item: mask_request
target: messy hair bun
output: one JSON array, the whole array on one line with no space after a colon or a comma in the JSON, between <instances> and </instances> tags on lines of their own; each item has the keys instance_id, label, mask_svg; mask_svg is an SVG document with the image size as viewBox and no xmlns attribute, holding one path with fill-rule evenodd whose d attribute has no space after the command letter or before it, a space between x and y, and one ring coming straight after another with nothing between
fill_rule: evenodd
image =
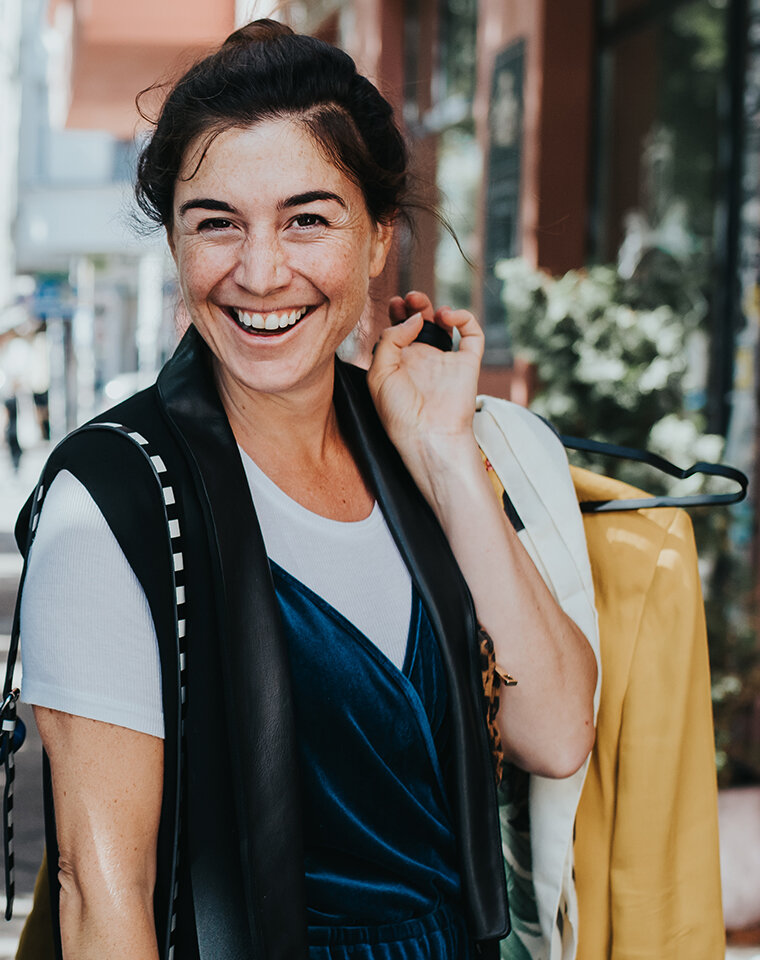
<instances>
[{"instance_id":1,"label":"messy hair bun","mask_svg":"<svg viewBox=\"0 0 760 960\"><path fill-rule=\"evenodd\" d=\"M199 143L201 160L214 138L229 127L248 127L262 120L287 117L305 125L327 157L361 188L370 215L375 223L388 223L407 212L410 202L408 195L407 151L389 104L372 83L358 73L354 62L345 52L316 38L294 33L287 25L263 18L236 29L215 52L196 64L169 90L152 136L139 157L136 194L139 206L152 221L165 227L172 227L174 188L189 146Z\"/></svg>"},{"instance_id":2,"label":"messy hair bun","mask_svg":"<svg viewBox=\"0 0 760 960\"><path fill-rule=\"evenodd\" d=\"M252 43L263 43L276 40L282 37L295 35L293 30L285 24L269 19L260 19L246 24L232 32L226 39L222 45L222 49L230 46L245 45Z\"/></svg>"}]
</instances>

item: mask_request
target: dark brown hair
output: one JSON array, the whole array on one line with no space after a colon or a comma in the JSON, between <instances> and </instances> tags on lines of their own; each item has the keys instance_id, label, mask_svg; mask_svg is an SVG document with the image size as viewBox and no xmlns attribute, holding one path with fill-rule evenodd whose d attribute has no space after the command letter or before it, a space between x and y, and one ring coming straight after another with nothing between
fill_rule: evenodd
<instances>
[{"instance_id":1,"label":"dark brown hair","mask_svg":"<svg viewBox=\"0 0 760 960\"><path fill-rule=\"evenodd\" d=\"M199 165L214 138L231 127L247 127L261 120L290 117L305 126L328 158L362 189L369 214L376 223L390 223L416 205L408 195L407 149L393 118L392 108L370 81L358 74L354 62L346 53L316 38L295 34L288 26L269 20L257 20L233 32L217 51L192 66L174 86L165 100L151 137L139 156L136 189L137 204L152 222L172 229L174 189L188 146L200 143Z\"/></svg>"}]
</instances>

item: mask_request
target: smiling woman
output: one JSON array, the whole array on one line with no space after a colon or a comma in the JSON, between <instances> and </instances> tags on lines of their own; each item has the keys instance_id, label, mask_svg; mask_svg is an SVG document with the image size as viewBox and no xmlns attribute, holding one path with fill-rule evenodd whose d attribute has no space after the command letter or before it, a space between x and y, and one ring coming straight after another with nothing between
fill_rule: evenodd
<instances>
[{"instance_id":1,"label":"smiling woman","mask_svg":"<svg viewBox=\"0 0 760 960\"><path fill-rule=\"evenodd\" d=\"M25 701L32 703L49 761L48 857L52 865L53 937L64 959L301 960L464 960L496 956L509 926L492 753L546 777L566 777L581 768L592 744L596 661L587 638L550 592L496 498L472 428L484 335L471 312L434 306L421 291L392 298L369 373L338 360L335 351L361 319L371 279L382 272L397 223L408 212L406 151L388 104L343 52L268 20L240 29L175 85L139 162L137 197L146 214L165 229L191 325L157 382L69 438L53 453L29 510L35 510L21 605ZM482 638L489 691L498 688L493 660L508 666L520 684L486 710L481 673ZM460 335L458 351L442 351L416 340L425 321ZM581 529L568 474L551 459L570 508L560 526ZM538 421L531 427L528 461L557 440ZM593 613L574 594L575 615L593 635Z\"/></svg>"}]
</instances>

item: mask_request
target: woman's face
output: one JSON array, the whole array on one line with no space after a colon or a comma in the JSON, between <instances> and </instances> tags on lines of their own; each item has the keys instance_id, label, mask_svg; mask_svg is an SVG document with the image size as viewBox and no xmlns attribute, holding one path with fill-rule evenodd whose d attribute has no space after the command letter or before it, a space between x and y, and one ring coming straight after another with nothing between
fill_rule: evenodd
<instances>
[{"instance_id":1,"label":"woman's face","mask_svg":"<svg viewBox=\"0 0 760 960\"><path fill-rule=\"evenodd\" d=\"M277 119L225 131L214 140L196 173L198 145L189 148L175 188L173 225L169 238L186 306L193 322L215 355L222 382L266 393L283 393L315 381L331 370L335 351L360 318L367 296L369 279L381 273L390 244L391 228L372 223L360 188L324 157L307 131L291 120Z\"/></svg>"}]
</instances>

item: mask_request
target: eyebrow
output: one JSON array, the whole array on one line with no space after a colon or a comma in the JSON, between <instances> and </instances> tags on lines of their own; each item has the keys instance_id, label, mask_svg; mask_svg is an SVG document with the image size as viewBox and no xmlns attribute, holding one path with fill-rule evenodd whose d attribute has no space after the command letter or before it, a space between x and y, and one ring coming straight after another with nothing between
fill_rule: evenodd
<instances>
[{"instance_id":1,"label":"eyebrow","mask_svg":"<svg viewBox=\"0 0 760 960\"><path fill-rule=\"evenodd\" d=\"M183 215L191 209L205 209L233 213L237 213L236 209L226 202L207 198L189 199L181 205L178 214Z\"/></svg>"},{"instance_id":2,"label":"eyebrow","mask_svg":"<svg viewBox=\"0 0 760 960\"><path fill-rule=\"evenodd\" d=\"M340 196L330 191L318 190L312 190L286 198L278 203L278 209L285 209L299 206L319 201L334 201L346 209L346 203ZM192 209L202 209L232 213L238 212L234 207L226 202L209 198L194 198L184 202L180 207L179 211L180 217Z\"/></svg>"},{"instance_id":3,"label":"eyebrow","mask_svg":"<svg viewBox=\"0 0 760 960\"><path fill-rule=\"evenodd\" d=\"M345 201L338 195L329 191L319 190L313 190L292 196L281 202L277 205L281 209L294 207L311 203L317 201L335 201L343 207L347 207Z\"/></svg>"}]
</instances>

